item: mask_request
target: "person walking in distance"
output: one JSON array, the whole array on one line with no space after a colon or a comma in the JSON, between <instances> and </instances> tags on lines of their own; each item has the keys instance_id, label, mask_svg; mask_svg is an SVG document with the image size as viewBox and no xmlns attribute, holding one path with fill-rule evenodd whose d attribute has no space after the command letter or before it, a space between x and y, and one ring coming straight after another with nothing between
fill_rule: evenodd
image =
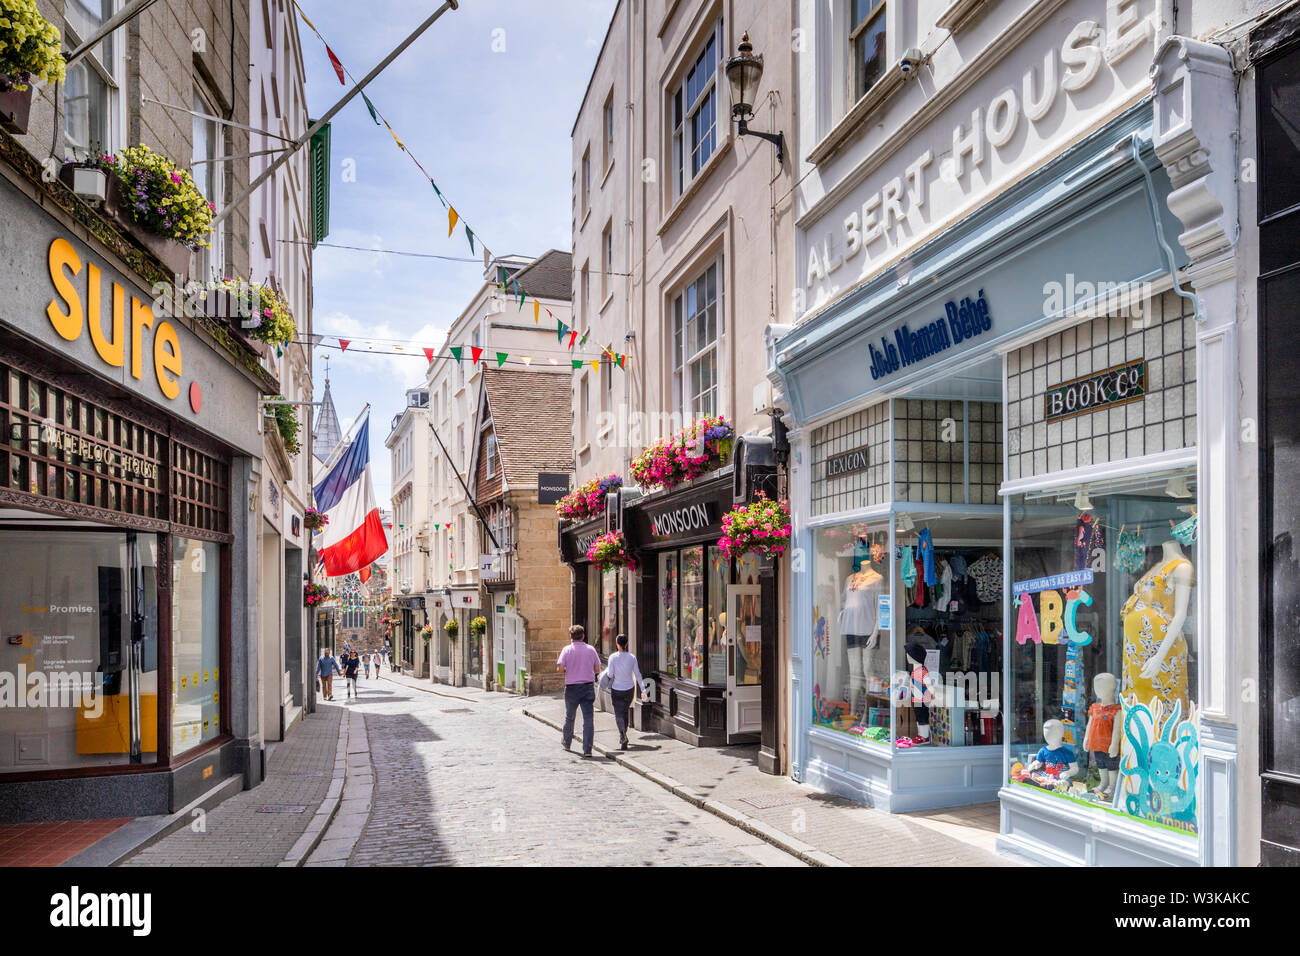
<instances>
[{"instance_id":1,"label":"person walking in distance","mask_svg":"<svg viewBox=\"0 0 1300 956\"><path fill-rule=\"evenodd\" d=\"M371 655L368 649L362 656L362 664L364 671L364 675L366 679L370 679Z\"/></svg>"},{"instance_id":2,"label":"person walking in distance","mask_svg":"<svg viewBox=\"0 0 1300 956\"><path fill-rule=\"evenodd\" d=\"M586 643L585 629L580 625L574 625L569 629L571 643L562 650L557 661L557 671L565 674L565 720L562 739L563 748L568 752L574 735L576 710L581 707L583 718L583 758L591 758L594 739L594 720L595 680L601 666L598 652Z\"/></svg>"},{"instance_id":3,"label":"person walking in distance","mask_svg":"<svg viewBox=\"0 0 1300 956\"><path fill-rule=\"evenodd\" d=\"M360 660L357 653L354 649L347 657L344 666L344 672L346 679L347 696L349 699L357 696L357 678L360 665Z\"/></svg>"},{"instance_id":4,"label":"person walking in distance","mask_svg":"<svg viewBox=\"0 0 1300 956\"><path fill-rule=\"evenodd\" d=\"M325 700L333 700L332 691L332 685L333 675L341 673L338 662L332 655L328 647L323 649L317 665L317 673L320 678L322 687L322 695Z\"/></svg>"},{"instance_id":5,"label":"person walking in distance","mask_svg":"<svg viewBox=\"0 0 1300 956\"><path fill-rule=\"evenodd\" d=\"M628 637L620 633L616 638L617 651L609 657L607 668L611 678L610 686L615 719L620 738L620 750L627 750L629 745L627 736L628 720L628 712L635 693L643 699L647 697L644 681L636 657L628 651Z\"/></svg>"}]
</instances>

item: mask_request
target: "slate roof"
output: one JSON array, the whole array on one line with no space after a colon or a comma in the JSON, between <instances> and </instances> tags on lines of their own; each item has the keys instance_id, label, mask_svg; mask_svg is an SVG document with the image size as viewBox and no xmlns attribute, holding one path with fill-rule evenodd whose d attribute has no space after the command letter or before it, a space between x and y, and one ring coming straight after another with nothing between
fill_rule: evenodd
<instances>
[{"instance_id":1,"label":"slate roof","mask_svg":"<svg viewBox=\"0 0 1300 956\"><path fill-rule=\"evenodd\" d=\"M571 301L572 295L572 253L552 249L541 255L513 275L513 279L519 283L529 295L541 298Z\"/></svg>"},{"instance_id":2,"label":"slate roof","mask_svg":"<svg viewBox=\"0 0 1300 956\"><path fill-rule=\"evenodd\" d=\"M326 378L323 399L316 416L315 428L313 434L313 454L322 462L326 462L331 454L342 439L342 432L331 394L329 379Z\"/></svg>"},{"instance_id":3,"label":"slate roof","mask_svg":"<svg viewBox=\"0 0 1300 956\"><path fill-rule=\"evenodd\" d=\"M508 485L515 489L523 489L536 484L538 472L572 472L574 468L573 450L571 376L556 373L485 368L483 372L488 405L497 439L498 450Z\"/></svg>"}]
</instances>

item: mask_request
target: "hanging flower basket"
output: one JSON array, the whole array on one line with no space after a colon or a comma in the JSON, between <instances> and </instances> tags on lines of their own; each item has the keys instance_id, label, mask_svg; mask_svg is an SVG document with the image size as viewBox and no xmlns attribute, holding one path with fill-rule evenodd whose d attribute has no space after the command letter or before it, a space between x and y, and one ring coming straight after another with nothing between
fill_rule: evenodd
<instances>
[{"instance_id":1,"label":"hanging flower basket","mask_svg":"<svg viewBox=\"0 0 1300 956\"><path fill-rule=\"evenodd\" d=\"M457 641L459 630L459 625L456 619L450 619L444 623L443 628L449 639L453 642Z\"/></svg>"},{"instance_id":2,"label":"hanging flower basket","mask_svg":"<svg viewBox=\"0 0 1300 956\"><path fill-rule=\"evenodd\" d=\"M187 273L190 252L210 245L209 237L215 206L200 193L188 170L179 168L169 160L142 144L120 150L112 166L123 190L122 217L131 235L140 246L153 254L174 274Z\"/></svg>"},{"instance_id":3,"label":"hanging flower basket","mask_svg":"<svg viewBox=\"0 0 1300 956\"><path fill-rule=\"evenodd\" d=\"M606 506L606 495L623 487L622 477L612 474L601 478L594 478L584 483L562 498L556 505L557 516L562 520L579 521L604 513Z\"/></svg>"},{"instance_id":4,"label":"hanging flower basket","mask_svg":"<svg viewBox=\"0 0 1300 956\"><path fill-rule=\"evenodd\" d=\"M734 427L722 416L711 416L697 420L668 439L660 441L645 450L633 460L629 468L629 474L643 486L660 486L667 489L721 467L729 462L734 442Z\"/></svg>"},{"instance_id":5,"label":"hanging flower basket","mask_svg":"<svg viewBox=\"0 0 1300 956\"><path fill-rule=\"evenodd\" d=\"M585 555L594 566L603 571L624 567L636 568L636 560L628 549L626 539L621 531L613 531L597 537Z\"/></svg>"},{"instance_id":6,"label":"hanging flower basket","mask_svg":"<svg viewBox=\"0 0 1300 956\"><path fill-rule=\"evenodd\" d=\"M305 526L310 530L314 532L318 532L328 525L329 521L328 517L325 513L313 508L308 508L305 512L303 521Z\"/></svg>"},{"instance_id":7,"label":"hanging flower basket","mask_svg":"<svg viewBox=\"0 0 1300 956\"><path fill-rule=\"evenodd\" d=\"M427 624L419 629L420 637L426 642L430 640L433 634L434 629L431 624Z\"/></svg>"},{"instance_id":8,"label":"hanging flower basket","mask_svg":"<svg viewBox=\"0 0 1300 956\"><path fill-rule=\"evenodd\" d=\"M790 518L787 502L770 500L760 491L750 504L736 507L725 515L722 522L723 534L718 543L726 558L735 558L750 552L769 557L779 557L788 549L791 535Z\"/></svg>"},{"instance_id":9,"label":"hanging flower basket","mask_svg":"<svg viewBox=\"0 0 1300 956\"><path fill-rule=\"evenodd\" d=\"M243 338L259 340L280 348L292 341L298 331L288 301L270 286L238 278L223 278L207 282L203 297L203 306L206 314L226 324Z\"/></svg>"},{"instance_id":10,"label":"hanging flower basket","mask_svg":"<svg viewBox=\"0 0 1300 956\"><path fill-rule=\"evenodd\" d=\"M310 584L304 590L304 607L315 607L321 604L330 598L330 592L326 586L318 584Z\"/></svg>"},{"instance_id":11,"label":"hanging flower basket","mask_svg":"<svg viewBox=\"0 0 1300 956\"><path fill-rule=\"evenodd\" d=\"M482 636L486 631L487 623L486 618L482 616L477 616L470 620L469 624L469 628L471 635L478 637Z\"/></svg>"},{"instance_id":12,"label":"hanging flower basket","mask_svg":"<svg viewBox=\"0 0 1300 956\"><path fill-rule=\"evenodd\" d=\"M50 83L65 79L66 67L62 53L60 33L40 12L33 0L5 0L0 6L0 126L12 133L27 133L32 95L30 83L34 78Z\"/></svg>"}]
</instances>

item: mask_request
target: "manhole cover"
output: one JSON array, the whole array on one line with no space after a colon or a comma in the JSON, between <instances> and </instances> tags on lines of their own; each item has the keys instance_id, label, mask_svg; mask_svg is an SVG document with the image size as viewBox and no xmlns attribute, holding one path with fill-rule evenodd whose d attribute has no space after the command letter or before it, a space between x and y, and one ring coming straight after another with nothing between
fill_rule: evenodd
<instances>
[{"instance_id":1,"label":"manhole cover","mask_svg":"<svg viewBox=\"0 0 1300 956\"><path fill-rule=\"evenodd\" d=\"M782 794L756 794L739 798L742 801L758 809L769 809L781 806L800 803L805 799L802 795Z\"/></svg>"},{"instance_id":2,"label":"manhole cover","mask_svg":"<svg viewBox=\"0 0 1300 956\"><path fill-rule=\"evenodd\" d=\"M439 712L447 714L470 713L473 712L471 708L455 708L451 709L445 709Z\"/></svg>"},{"instance_id":3,"label":"manhole cover","mask_svg":"<svg viewBox=\"0 0 1300 956\"><path fill-rule=\"evenodd\" d=\"M265 805L258 808L256 812L261 813L304 813L308 807L300 805Z\"/></svg>"}]
</instances>

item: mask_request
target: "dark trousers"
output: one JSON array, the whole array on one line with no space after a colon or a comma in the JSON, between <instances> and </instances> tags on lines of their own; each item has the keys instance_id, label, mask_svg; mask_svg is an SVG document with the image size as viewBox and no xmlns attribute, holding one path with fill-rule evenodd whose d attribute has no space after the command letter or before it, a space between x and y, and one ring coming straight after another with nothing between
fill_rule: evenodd
<instances>
[{"instance_id":1,"label":"dark trousers","mask_svg":"<svg viewBox=\"0 0 1300 956\"><path fill-rule=\"evenodd\" d=\"M634 689L630 688L622 691L618 690L611 690L614 715L620 738L621 743L626 741L628 724L629 710L634 694Z\"/></svg>"},{"instance_id":2,"label":"dark trousers","mask_svg":"<svg viewBox=\"0 0 1300 956\"><path fill-rule=\"evenodd\" d=\"M568 747L574 736L576 710L581 707L583 718L583 754L591 754L594 738L594 715L595 687L593 682L586 683L570 684L565 685L565 720L562 739L564 746Z\"/></svg>"}]
</instances>

